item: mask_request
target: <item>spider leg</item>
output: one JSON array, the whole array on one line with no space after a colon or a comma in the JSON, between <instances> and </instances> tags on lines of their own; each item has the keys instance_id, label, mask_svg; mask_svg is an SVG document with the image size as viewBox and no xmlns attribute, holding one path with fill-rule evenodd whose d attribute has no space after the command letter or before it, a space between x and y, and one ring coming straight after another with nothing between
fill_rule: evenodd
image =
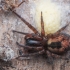
<instances>
[{"instance_id":1,"label":"spider leg","mask_svg":"<svg viewBox=\"0 0 70 70\"><path fill-rule=\"evenodd\" d=\"M16 15L28 26L35 34L39 34L37 30L35 29L37 28L35 28L28 22L18 14L10 8L11 11Z\"/></svg>"},{"instance_id":2,"label":"spider leg","mask_svg":"<svg viewBox=\"0 0 70 70\"><path fill-rule=\"evenodd\" d=\"M18 56L19 57L25 57L32 56L39 55L44 53L44 50L42 50L40 51L35 53L25 54Z\"/></svg>"},{"instance_id":3,"label":"spider leg","mask_svg":"<svg viewBox=\"0 0 70 70\"><path fill-rule=\"evenodd\" d=\"M45 35L44 27L44 23L42 13L41 11L41 36L44 37Z\"/></svg>"},{"instance_id":4,"label":"spider leg","mask_svg":"<svg viewBox=\"0 0 70 70\"><path fill-rule=\"evenodd\" d=\"M30 33L19 32L21 31L12 30L12 32L15 32L26 35Z\"/></svg>"},{"instance_id":5,"label":"spider leg","mask_svg":"<svg viewBox=\"0 0 70 70\"><path fill-rule=\"evenodd\" d=\"M25 48L32 49L36 48L40 48L42 46L36 46L34 47L22 45L17 42L16 43L17 45L22 47Z\"/></svg>"},{"instance_id":6,"label":"spider leg","mask_svg":"<svg viewBox=\"0 0 70 70\"><path fill-rule=\"evenodd\" d=\"M18 42L16 42L18 46L20 46L24 48L26 53L36 53L34 52L42 51L44 49L40 46L41 47L33 47L20 45ZM24 54L23 53L20 49L19 52L20 54Z\"/></svg>"},{"instance_id":7,"label":"spider leg","mask_svg":"<svg viewBox=\"0 0 70 70\"><path fill-rule=\"evenodd\" d=\"M70 24L66 24L66 25L56 32L55 34L58 34L68 26Z\"/></svg>"}]
</instances>

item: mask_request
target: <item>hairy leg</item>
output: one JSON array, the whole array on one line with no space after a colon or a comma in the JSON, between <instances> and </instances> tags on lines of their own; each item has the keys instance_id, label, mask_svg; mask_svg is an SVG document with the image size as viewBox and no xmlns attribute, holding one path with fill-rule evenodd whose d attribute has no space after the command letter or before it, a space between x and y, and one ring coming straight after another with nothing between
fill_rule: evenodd
<instances>
[{"instance_id":1,"label":"hairy leg","mask_svg":"<svg viewBox=\"0 0 70 70\"><path fill-rule=\"evenodd\" d=\"M10 10L16 15L28 26L35 34L39 34L37 30L35 29L37 28L35 28L28 22L18 14L14 11L11 9Z\"/></svg>"},{"instance_id":2,"label":"hairy leg","mask_svg":"<svg viewBox=\"0 0 70 70\"><path fill-rule=\"evenodd\" d=\"M56 32L55 34L58 34L68 26L70 24L66 24L66 25Z\"/></svg>"},{"instance_id":3,"label":"hairy leg","mask_svg":"<svg viewBox=\"0 0 70 70\"><path fill-rule=\"evenodd\" d=\"M21 31L12 30L13 34L14 32L26 35L30 34L29 33L19 32Z\"/></svg>"},{"instance_id":4,"label":"hairy leg","mask_svg":"<svg viewBox=\"0 0 70 70\"><path fill-rule=\"evenodd\" d=\"M42 13L41 11L41 36L44 37L45 35L44 27L44 23Z\"/></svg>"},{"instance_id":5,"label":"hairy leg","mask_svg":"<svg viewBox=\"0 0 70 70\"><path fill-rule=\"evenodd\" d=\"M34 46L36 47L30 46L28 46L24 45L26 46L19 44L17 41L16 43L17 45L24 48L25 52L28 53L33 53L43 50L42 46Z\"/></svg>"},{"instance_id":6,"label":"hairy leg","mask_svg":"<svg viewBox=\"0 0 70 70\"><path fill-rule=\"evenodd\" d=\"M32 49L36 48L39 49L37 48L42 48L42 46L33 46L35 47L30 46L22 45L17 42L16 43L17 45L24 48L28 48Z\"/></svg>"},{"instance_id":7,"label":"hairy leg","mask_svg":"<svg viewBox=\"0 0 70 70\"><path fill-rule=\"evenodd\" d=\"M24 54L17 57L25 57L34 56L39 55L44 53L44 50L41 50L41 51L33 53L28 54Z\"/></svg>"}]
</instances>

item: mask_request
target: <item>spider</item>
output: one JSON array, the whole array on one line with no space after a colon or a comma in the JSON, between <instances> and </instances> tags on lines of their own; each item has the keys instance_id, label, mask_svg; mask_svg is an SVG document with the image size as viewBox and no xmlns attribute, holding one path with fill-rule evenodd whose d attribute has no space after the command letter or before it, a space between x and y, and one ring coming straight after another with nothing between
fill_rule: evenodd
<instances>
[{"instance_id":1,"label":"spider","mask_svg":"<svg viewBox=\"0 0 70 70\"><path fill-rule=\"evenodd\" d=\"M47 51L48 51L54 54L58 55L62 55L69 50L70 46L69 48L70 42L70 36L68 34L62 33L60 32L65 29L69 24L66 25L60 29L55 33L53 34L49 34L46 36L45 37L44 24L42 13L43 14L41 11L41 33L40 33L35 29L37 28L35 28L23 18L15 12L13 10L13 13L17 15L31 30L33 30L34 33L26 33L14 30L12 30L14 34L16 32L17 33L24 34L25 35L24 40L25 38L25 45L22 45L17 42L16 43L17 45L23 47L27 53L27 54L20 55L19 57L23 57L22 56L24 57L34 55L38 55L36 54L40 55L38 54L43 54L47 55Z\"/></svg>"}]
</instances>

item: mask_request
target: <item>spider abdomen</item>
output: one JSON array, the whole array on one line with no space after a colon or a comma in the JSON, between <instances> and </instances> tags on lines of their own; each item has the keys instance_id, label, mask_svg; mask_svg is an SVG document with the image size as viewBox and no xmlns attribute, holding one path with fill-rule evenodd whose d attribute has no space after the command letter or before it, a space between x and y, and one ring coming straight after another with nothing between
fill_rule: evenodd
<instances>
[{"instance_id":1,"label":"spider abdomen","mask_svg":"<svg viewBox=\"0 0 70 70\"><path fill-rule=\"evenodd\" d=\"M57 41L59 42L53 42L50 44L48 46L54 49L55 48L59 49L60 47L61 49L61 42Z\"/></svg>"},{"instance_id":2,"label":"spider abdomen","mask_svg":"<svg viewBox=\"0 0 70 70\"><path fill-rule=\"evenodd\" d=\"M54 37L55 38L50 38L48 41L48 50L53 53L58 54L62 54L68 50L69 50L69 46L70 44L69 40L69 36L68 36L65 34L61 34Z\"/></svg>"}]
</instances>

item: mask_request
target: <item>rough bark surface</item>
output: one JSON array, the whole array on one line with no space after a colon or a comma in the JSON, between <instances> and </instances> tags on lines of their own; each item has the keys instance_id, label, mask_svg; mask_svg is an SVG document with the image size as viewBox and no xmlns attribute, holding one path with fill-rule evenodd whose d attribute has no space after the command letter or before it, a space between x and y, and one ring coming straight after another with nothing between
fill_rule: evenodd
<instances>
[{"instance_id":1,"label":"rough bark surface","mask_svg":"<svg viewBox=\"0 0 70 70\"><path fill-rule=\"evenodd\" d=\"M68 53L61 57L65 57L69 59L58 58L48 57L49 58L44 58L40 56L38 56L34 57L29 60L25 59L27 60L18 59L14 59L8 62L6 62L0 61L0 70L70 70L70 59L69 61L70 57L70 51L68 51ZM18 55L18 49L21 48L16 45L16 41L20 42L20 43L24 44L24 36L16 33L14 33L13 35L12 30L15 30L23 32L29 32L33 33L32 32L24 23L25 22L23 22L14 14L10 11L8 12L1 12L0 10L0 46L9 46L13 49L15 53L15 57L19 56ZM16 8L16 12L26 19L26 20L34 26L34 24L30 15L29 10L30 12L30 7L28 3L30 2L27 0L26 2L22 4L19 8ZM70 28L68 25L68 28L63 32L70 34ZM64 2L68 2L70 0L64 0ZM13 65L15 68L10 67ZM69 17L70 15L70 14L68 15ZM57 1L59 0L55 0Z\"/></svg>"}]
</instances>

